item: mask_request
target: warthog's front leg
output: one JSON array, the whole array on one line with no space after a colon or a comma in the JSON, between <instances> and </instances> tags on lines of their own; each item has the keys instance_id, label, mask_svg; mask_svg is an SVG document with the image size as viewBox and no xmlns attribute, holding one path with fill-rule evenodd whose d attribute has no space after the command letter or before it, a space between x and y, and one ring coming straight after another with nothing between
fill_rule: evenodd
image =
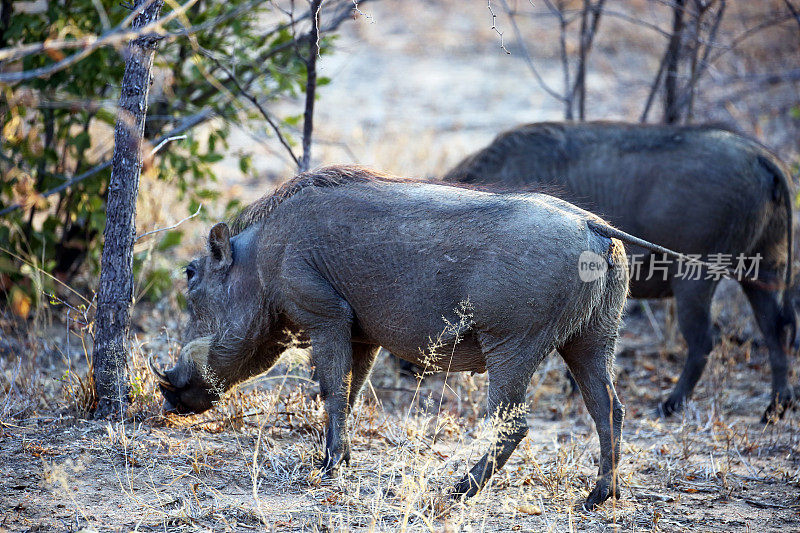
<instances>
[{"instance_id":1,"label":"warthog's front leg","mask_svg":"<svg viewBox=\"0 0 800 533\"><path fill-rule=\"evenodd\" d=\"M525 405L517 404L507 409L501 408L494 410L493 423L498 423L498 434L490 449L476 464L462 480L457 483L453 490L453 496L470 498L475 495L488 481L495 472L502 468L518 445L523 440L527 433L528 427L524 417L515 416L514 411L522 411Z\"/></svg>"},{"instance_id":2,"label":"warthog's front leg","mask_svg":"<svg viewBox=\"0 0 800 533\"><path fill-rule=\"evenodd\" d=\"M350 454L350 447L347 424L348 403L350 392L352 367L353 363L349 324L345 326L333 326L311 332L312 358L320 385L321 396L324 402L328 418L326 433L325 456L321 467L324 475L332 475L340 462L349 462Z\"/></svg>"}]
</instances>

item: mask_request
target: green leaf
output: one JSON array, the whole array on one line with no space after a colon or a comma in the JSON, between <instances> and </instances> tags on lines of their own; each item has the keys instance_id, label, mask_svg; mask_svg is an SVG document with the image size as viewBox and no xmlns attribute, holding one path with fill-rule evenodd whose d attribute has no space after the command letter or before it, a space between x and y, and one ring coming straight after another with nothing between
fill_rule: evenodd
<instances>
[{"instance_id":1,"label":"green leaf","mask_svg":"<svg viewBox=\"0 0 800 533\"><path fill-rule=\"evenodd\" d=\"M179 230L166 231L164 236L159 243L156 250L164 251L174 247L180 244L182 240L183 236L183 231Z\"/></svg>"},{"instance_id":2,"label":"green leaf","mask_svg":"<svg viewBox=\"0 0 800 533\"><path fill-rule=\"evenodd\" d=\"M252 154L247 154L239 157L239 168L242 173L245 174L249 173L253 169Z\"/></svg>"},{"instance_id":3,"label":"green leaf","mask_svg":"<svg viewBox=\"0 0 800 533\"><path fill-rule=\"evenodd\" d=\"M214 163L222 160L224 156L222 154L211 152L199 155L199 159L203 162L208 163Z\"/></svg>"}]
</instances>

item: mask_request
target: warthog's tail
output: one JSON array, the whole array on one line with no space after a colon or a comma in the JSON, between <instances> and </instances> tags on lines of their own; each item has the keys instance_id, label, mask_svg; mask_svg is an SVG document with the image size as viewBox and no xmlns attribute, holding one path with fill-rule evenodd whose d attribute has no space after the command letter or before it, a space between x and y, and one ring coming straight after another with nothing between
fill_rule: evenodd
<instances>
[{"instance_id":1,"label":"warthog's tail","mask_svg":"<svg viewBox=\"0 0 800 533\"><path fill-rule=\"evenodd\" d=\"M787 215L786 221L787 227L787 260L785 276L785 284L783 296L783 301L784 307L787 303L789 294L792 287L793 266L793 196L788 182L785 175L782 182L785 189L783 197Z\"/></svg>"},{"instance_id":2,"label":"warthog's tail","mask_svg":"<svg viewBox=\"0 0 800 533\"><path fill-rule=\"evenodd\" d=\"M687 263L691 263L711 268L727 277L768 290L774 290L775 288L773 284L766 283L756 278L742 278L738 273L731 269L718 264L707 262L650 242L627 233L611 226L590 220L586 223L592 230L607 237L617 239L623 242L677 258Z\"/></svg>"},{"instance_id":3,"label":"warthog's tail","mask_svg":"<svg viewBox=\"0 0 800 533\"><path fill-rule=\"evenodd\" d=\"M772 175L774 181L775 193L780 195L786 212L786 221L787 255L786 261L785 284L783 298L783 304L786 305L787 301L787 296L792 285L793 230L793 211L792 200L793 196L790 185L789 171L781 164L770 158L763 156L759 156L758 161L764 168L768 172Z\"/></svg>"},{"instance_id":4,"label":"warthog's tail","mask_svg":"<svg viewBox=\"0 0 800 533\"><path fill-rule=\"evenodd\" d=\"M786 213L785 221L786 225L787 251L785 278L785 284L783 288L781 318L786 329L788 342L794 344L797 328L793 305L791 300L792 278L793 238L793 196L790 184L791 180L789 171L779 160L760 155L757 160L773 178L774 194L780 194Z\"/></svg>"}]
</instances>

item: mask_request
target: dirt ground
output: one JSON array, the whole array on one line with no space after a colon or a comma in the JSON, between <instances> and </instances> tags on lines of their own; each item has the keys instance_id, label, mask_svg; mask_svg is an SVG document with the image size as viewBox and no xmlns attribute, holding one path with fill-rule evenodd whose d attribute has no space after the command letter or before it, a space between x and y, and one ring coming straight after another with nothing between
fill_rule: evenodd
<instances>
[{"instance_id":1,"label":"dirt ground","mask_svg":"<svg viewBox=\"0 0 800 533\"><path fill-rule=\"evenodd\" d=\"M485 375L429 376L421 382L399 373L392 360L381 358L352 420L353 462L333 482L318 479L324 415L303 354L291 353L273 371L227 395L216 409L201 416L182 418L160 415L160 398L144 362L153 353L163 365L176 356L181 318L173 296L158 304L137 303L133 332L134 422L115 424L86 420L86 332L74 321L68 334L62 310L51 311L34 330L4 317L0 323L0 531L337 531L341 530L528 531L800 531L800 414L793 412L766 426L759 421L768 400L770 377L768 361L746 302L736 287L726 284L718 291L714 311L722 335L693 398L682 415L666 420L655 418L655 408L674 385L686 353L668 302L630 302L617 357L617 390L626 408L620 475L622 497L588 513L579 506L593 485L599 450L594 427L580 398L568 396L559 357L548 357L534 377L528 392L530 432L506 466L480 495L467 503L451 504L442 495L484 451L493 428L482 421ZM405 175L428 176L442 171L504 129L522 122L562 118L559 106L537 89L518 51L509 40L510 56L502 51L485 2L411 0L403 3L377 2L363 9L372 17L346 25L332 55L321 60L321 73L335 80L319 96L314 160L318 163L359 162ZM590 78L590 118L636 119L662 44L617 21L608 22ZM255 158L260 180L241 178L233 160L220 162L224 195L251 200L291 173L285 159L257 129L234 134L231 149L264 141ZM754 125L785 158L797 155L796 141L767 116L738 107L708 106L708 116L723 112L745 130ZM541 38L536 49L544 78L556 84L560 78L553 25L542 18L527 21ZM193 222L180 259L202 248L205 228ZM663 12L645 12L657 22ZM786 95L765 92L773 101Z\"/></svg>"}]
</instances>

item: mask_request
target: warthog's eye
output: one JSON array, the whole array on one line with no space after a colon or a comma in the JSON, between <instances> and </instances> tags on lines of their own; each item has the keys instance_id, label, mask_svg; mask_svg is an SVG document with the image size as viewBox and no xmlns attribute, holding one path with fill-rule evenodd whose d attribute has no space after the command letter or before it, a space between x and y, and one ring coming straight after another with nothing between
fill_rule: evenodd
<instances>
[{"instance_id":1,"label":"warthog's eye","mask_svg":"<svg viewBox=\"0 0 800 533\"><path fill-rule=\"evenodd\" d=\"M191 284L192 281L195 277L197 273L195 266L192 264L190 264L185 267L185 270L187 279L187 283Z\"/></svg>"}]
</instances>

